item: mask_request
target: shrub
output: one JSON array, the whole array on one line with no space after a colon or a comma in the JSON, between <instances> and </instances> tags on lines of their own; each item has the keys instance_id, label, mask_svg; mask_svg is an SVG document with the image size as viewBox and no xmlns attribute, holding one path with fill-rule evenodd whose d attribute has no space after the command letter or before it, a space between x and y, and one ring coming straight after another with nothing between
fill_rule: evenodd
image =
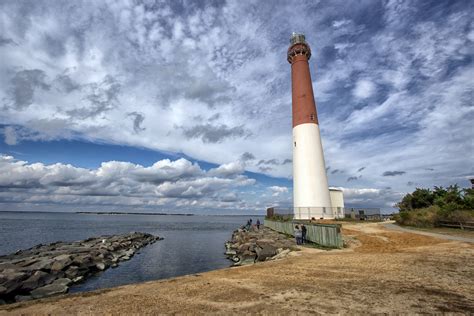
<instances>
[{"instance_id":1,"label":"shrub","mask_svg":"<svg viewBox=\"0 0 474 316\"><path fill-rule=\"evenodd\" d=\"M435 206L431 206L427 208L422 208L414 210L408 211L401 211L395 218L396 222L402 225L421 227L434 227L438 219L438 212L440 211L439 207Z\"/></svg>"},{"instance_id":2,"label":"shrub","mask_svg":"<svg viewBox=\"0 0 474 316\"><path fill-rule=\"evenodd\" d=\"M456 185L452 185L446 188L435 186L433 190L421 188L416 188L415 191L404 196L400 202L395 205L399 208L400 212L406 211L410 211L429 207L433 205L440 207L440 209L450 212L457 210L465 210L474 209L474 189L461 189Z\"/></svg>"},{"instance_id":3,"label":"shrub","mask_svg":"<svg viewBox=\"0 0 474 316\"><path fill-rule=\"evenodd\" d=\"M442 221L443 220L456 222L461 223L465 223L470 221L474 221L474 210L455 210L455 211L443 213L445 214L438 219L438 220Z\"/></svg>"},{"instance_id":4,"label":"shrub","mask_svg":"<svg viewBox=\"0 0 474 316\"><path fill-rule=\"evenodd\" d=\"M434 186L433 190L421 188L416 188L415 191L404 196L400 202L395 205L399 208L400 212L395 218L398 224L407 225L422 227L434 227L438 221L453 221L462 223L474 220L474 189L461 189L456 185L452 185L446 188Z\"/></svg>"}]
</instances>

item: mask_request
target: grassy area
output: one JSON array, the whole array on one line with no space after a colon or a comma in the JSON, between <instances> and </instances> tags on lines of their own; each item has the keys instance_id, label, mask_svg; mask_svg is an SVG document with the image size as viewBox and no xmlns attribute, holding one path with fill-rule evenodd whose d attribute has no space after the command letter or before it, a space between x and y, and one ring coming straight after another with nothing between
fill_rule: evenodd
<instances>
[{"instance_id":1,"label":"grassy area","mask_svg":"<svg viewBox=\"0 0 474 316\"><path fill-rule=\"evenodd\" d=\"M474 220L474 210L460 210L448 211L441 209L439 206L433 205L428 207L410 210L411 211L402 211L398 214L395 217L396 222L401 225L422 228L432 228L436 227L438 221L442 221L463 222L461 223L469 222Z\"/></svg>"}]
</instances>

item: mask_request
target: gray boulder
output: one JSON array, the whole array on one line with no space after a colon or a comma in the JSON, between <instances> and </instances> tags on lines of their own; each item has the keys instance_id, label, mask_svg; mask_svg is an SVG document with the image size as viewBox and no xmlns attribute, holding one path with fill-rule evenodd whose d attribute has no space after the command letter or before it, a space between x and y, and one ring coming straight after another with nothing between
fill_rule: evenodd
<instances>
[{"instance_id":1,"label":"gray boulder","mask_svg":"<svg viewBox=\"0 0 474 316\"><path fill-rule=\"evenodd\" d=\"M0 263L0 271L7 269L14 269L18 267L16 265L11 263L12 262L2 262L4 263ZM1 279L0 281L1 283Z\"/></svg>"},{"instance_id":2,"label":"gray boulder","mask_svg":"<svg viewBox=\"0 0 474 316\"><path fill-rule=\"evenodd\" d=\"M255 244L257 243L251 243L249 246L248 250L252 252L256 252L257 245Z\"/></svg>"},{"instance_id":3,"label":"gray boulder","mask_svg":"<svg viewBox=\"0 0 474 316\"><path fill-rule=\"evenodd\" d=\"M262 248L256 248L257 257L257 261L265 261L267 258L275 256L277 253L277 249L273 246L269 244L264 244Z\"/></svg>"},{"instance_id":4,"label":"gray boulder","mask_svg":"<svg viewBox=\"0 0 474 316\"><path fill-rule=\"evenodd\" d=\"M263 248L266 245L270 245L274 243L275 243L275 241L270 239L260 239L256 241L256 243L259 247Z\"/></svg>"},{"instance_id":5,"label":"gray boulder","mask_svg":"<svg viewBox=\"0 0 474 316\"><path fill-rule=\"evenodd\" d=\"M22 283L21 289L26 291L30 291L34 289L50 283L54 280L54 276L42 271L37 271Z\"/></svg>"},{"instance_id":6,"label":"gray boulder","mask_svg":"<svg viewBox=\"0 0 474 316\"><path fill-rule=\"evenodd\" d=\"M277 255L274 256L270 259L274 260L281 259L285 257L290 253L290 249L283 249L285 250L277 251ZM280 250L279 248L278 250Z\"/></svg>"},{"instance_id":7,"label":"gray boulder","mask_svg":"<svg viewBox=\"0 0 474 316\"><path fill-rule=\"evenodd\" d=\"M247 243L240 245L238 249L238 251L242 253L247 250L249 249L249 244Z\"/></svg>"},{"instance_id":8,"label":"gray boulder","mask_svg":"<svg viewBox=\"0 0 474 316\"><path fill-rule=\"evenodd\" d=\"M79 268L77 266L71 265L70 265L65 272L65 276L70 279L72 279L77 276L79 275Z\"/></svg>"},{"instance_id":9,"label":"gray boulder","mask_svg":"<svg viewBox=\"0 0 474 316\"><path fill-rule=\"evenodd\" d=\"M53 263L54 263L54 259L53 258L41 257L42 258L37 258L39 259L34 261L36 262L32 264L24 267L22 269L23 271L27 271L46 270L50 270Z\"/></svg>"},{"instance_id":10,"label":"gray boulder","mask_svg":"<svg viewBox=\"0 0 474 316\"><path fill-rule=\"evenodd\" d=\"M51 270L56 271L60 271L64 269L69 266L72 262L72 259L70 255L64 254L53 258L54 259L54 263L52 265Z\"/></svg>"},{"instance_id":11,"label":"gray boulder","mask_svg":"<svg viewBox=\"0 0 474 316\"><path fill-rule=\"evenodd\" d=\"M80 268L87 268L91 266L95 266L95 264L92 259L90 255L86 254L82 254L75 257L74 256L73 263L76 265Z\"/></svg>"},{"instance_id":12,"label":"gray boulder","mask_svg":"<svg viewBox=\"0 0 474 316\"><path fill-rule=\"evenodd\" d=\"M102 271L106 269L106 265L102 262L100 262L96 264L96 267L97 269Z\"/></svg>"},{"instance_id":13,"label":"gray boulder","mask_svg":"<svg viewBox=\"0 0 474 316\"><path fill-rule=\"evenodd\" d=\"M0 297L6 294L7 292L7 288L3 286L0 285Z\"/></svg>"},{"instance_id":14,"label":"gray boulder","mask_svg":"<svg viewBox=\"0 0 474 316\"><path fill-rule=\"evenodd\" d=\"M36 289L32 291L31 292L32 297L36 299L50 296L54 295L67 293L68 289L69 288L65 285L60 283L54 283Z\"/></svg>"},{"instance_id":15,"label":"gray boulder","mask_svg":"<svg viewBox=\"0 0 474 316\"><path fill-rule=\"evenodd\" d=\"M227 250L225 254L228 256L232 256L237 254L238 253L234 250Z\"/></svg>"},{"instance_id":16,"label":"gray boulder","mask_svg":"<svg viewBox=\"0 0 474 316\"><path fill-rule=\"evenodd\" d=\"M242 255L238 257L240 260L236 263L233 265L237 265L239 266L253 264L255 263L255 255L250 256Z\"/></svg>"},{"instance_id":17,"label":"gray boulder","mask_svg":"<svg viewBox=\"0 0 474 316\"><path fill-rule=\"evenodd\" d=\"M4 279L4 283L3 281L0 285L6 288L3 293L7 294L12 292L20 288L22 284L22 281L28 277L26 273L11 269L7 269L2 272L2 279Z\"/></svg>"},{"instance_id":18,"label":"gray boulder","mask_svg":"<svg viewBox=\"0 0 474 316\"><path fill-rule=\"evenodd\" d=\"M72 280L68 278L61 278L56 280L52 283L54 284L58 284L67 286L71 284L72 282Z\"/></svg>"},{"instance_id":19,"label":"gray boulder","mask_svg":"<svg viewBox=\"0 0 474 316\"><path fill-rule=\"evenodd\" d=\"M14 297L15 301L15 302L19 302L28 301L33 299L33 297L25 295L17 295Z\"/></svg>"},{"instance_id":20,"label":"gray boulder","mask_svg":"<svg viewBox=\"0 0 474 316\"><path fill-rule=\"evenodd\" d=\"M125 256L132 257L134 255L135 251L134 249L130 249L126 251L125 252Z\"/></svg>"}]
</instances>

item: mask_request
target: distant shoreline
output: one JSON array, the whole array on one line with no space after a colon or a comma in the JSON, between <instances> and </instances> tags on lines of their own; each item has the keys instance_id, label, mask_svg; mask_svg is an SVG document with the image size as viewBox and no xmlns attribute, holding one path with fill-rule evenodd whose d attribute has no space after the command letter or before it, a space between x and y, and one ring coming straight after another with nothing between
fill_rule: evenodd
<instances>
[{"instance_id":1,"label":"distant shoreline","mask_svg":"<svg viewBox=\"0 0 474 316\"><path fill-rule=\"evenodd\" d=\"M138 213L132 212L115 212L81 211L70 212L60 211L8 211L0 210L0 214L3 213L30 213L35 214L35 213L58 214L80 214L103 215L166 215L173 216L171 215L186 216L215 216L236 217L265 217L265 214L205 214L183 213L146 213L142 212Z\"/></svg>"},{"instance_id":2,"label":"distant shoreline","mask_svg":"<svg viewBox=\"0 0 474 316\"><path fill-rule=\"evenodd\" d=\"M76 214L83 214L102 215L166 215L185 216L193 216L196 214L188 213L146 213L138 212L140 213L132 212L90 212L82 211L80 212L73 212Z\"/></svg>"}]
</instances>

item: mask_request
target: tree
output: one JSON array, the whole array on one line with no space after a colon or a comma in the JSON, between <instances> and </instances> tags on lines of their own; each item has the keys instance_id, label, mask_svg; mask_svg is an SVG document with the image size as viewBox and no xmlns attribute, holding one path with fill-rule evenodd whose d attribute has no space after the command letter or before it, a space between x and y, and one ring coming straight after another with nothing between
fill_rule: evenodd
<instances>
[{"instance_id":1,"label":"tree","mask_svg":"<svg viewBox=\"0 0 474 316\"><path fill-rule=\"evenodd\" d=\"M435 205L439 207L442 212L451 212L457 210L470 210L474 209L474 189L460 189L458 185L456 184L446 188L435 186L433 190L421 188L417 188L414 192L405 195L400 202L395 205L402 211L400 212L426 208Z\"/></svg>"},{"instance_id":2,"label":"tree","mask_svg":"<svg viewBox=\"0 0 474 316\"><path fill-rule=\"evenodd\" d=\"M412 193L412 209L417 209L427 207L433 205L434 199L433 193L428 189L419 188L415 188L417 189Z\"/></svg>"},{"instance_id":3,"label":"tree","mask_svg":"<svg viewBox=\"0 0 474 316\"><path fill-rule=\"evenodd\" d=\"M474 189L460 189L458 185L452 185L446 188L435 186L432 191L428 189L418 188L413 192L406 194L398 204L400 212L396 218L397 222L403 225L407 225L419 227L431 227L436 226L438 221L452 221L462 223L474 220Z\"/></svg>"},{"instance_id":4,"label":"tree","mask_svg":"<svg viewBox=\"0 0 474 316\"><path fill-rule=\"evenodd\" d=\"M433 205L434 199L434 195L429 189L417 188L413 193L405 195L402 200L402 201L397 204L397 207L399 207L400 211L407 211L420 208L428 207Z\"/></svg>"}]
</instances>

